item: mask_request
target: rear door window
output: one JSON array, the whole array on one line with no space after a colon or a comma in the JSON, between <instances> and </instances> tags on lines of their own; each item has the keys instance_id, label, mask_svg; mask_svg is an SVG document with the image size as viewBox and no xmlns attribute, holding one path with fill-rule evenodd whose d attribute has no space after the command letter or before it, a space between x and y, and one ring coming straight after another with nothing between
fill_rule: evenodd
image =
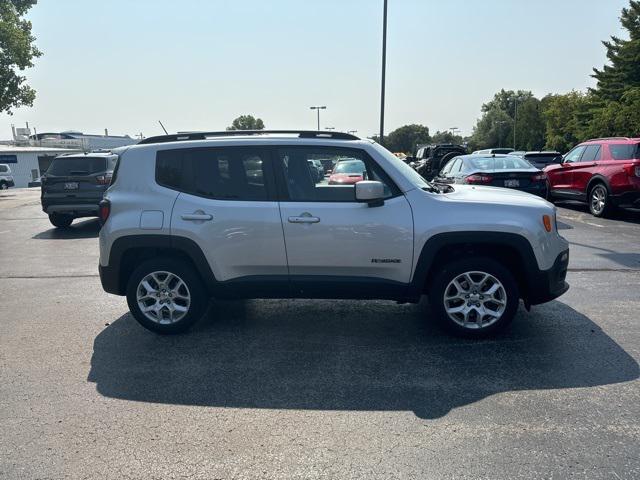
<instances>
[{"instance_id":1,"label":"rear door window","mask_svg":"<svg viewBox=\"0 0 640 480\"><path fill-rule=\"evenodd\" d=\"M617 160L629 160L640 157L640 151L639 153L640 144L609 144L609 149L612 159Z\"/></svg>"},{"instance_id":2,"label":"rear door window","mask_svg":"<svg viewBox=\"0 0 640 480\"><path fill-rule=\"evenodd\" d=\"M75 176L90 175L107 171L105 157L91 157L85 156L83 157L60 157L53 160L47 171L47 175L58 176Z\"/></svg>"},{"instance_id":3,"label":"rear door window","mask_svg":"<svg viewBox=\"0 0 640 480\"><path fill-rule=\"evenodd\" d=\"M591 162L595 161L600 160L601 154L600 156L601 149L601 145L588 145L585 150L579 162Z\"/></svg>"},{"instance_id":4,"label":"rear door window","mask_svg":"<svg viewBox=\"0 0 640 480\"><path fill-rule=\"evenodd\" d=\"M261 150L240 148L194 148L190 149L161 151L157 153L156 168L156 181L161 185L190 194L213 199L224 200L259 201L269 199L267 185L269 181L265 171L267 156Z\"/></svg>"}]
</instances>

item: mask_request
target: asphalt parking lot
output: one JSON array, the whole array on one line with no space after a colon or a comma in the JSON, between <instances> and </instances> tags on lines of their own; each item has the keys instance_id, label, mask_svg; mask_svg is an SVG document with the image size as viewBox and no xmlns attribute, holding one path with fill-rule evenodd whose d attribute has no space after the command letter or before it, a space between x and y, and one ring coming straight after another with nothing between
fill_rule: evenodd
<instances>
[{"instance_id":1,"label":"asphalt parking lot","mask_svg":"<svg viewBox=\"0 0 640 480\"><path fill-rule=\"evenodd\" d=\"M213 303L207 318L186 335L162 337L149 333L128 316L125 299L103 293L97 274L97 220L77 220L69 231L55 231L39 208L39 189L9 191L0 195L0 478L200 478L204 479L259 478L386 478L640 478L640 213L628 212L612 220L594 219L583 206L561 206L558 226L571 244L570 291L560 299L527 312L522 307L512 327L496 339L478 342L448 337L428 322L429 305L398 305L392 302L262 300Z\"/></svg>"}]
</instances>

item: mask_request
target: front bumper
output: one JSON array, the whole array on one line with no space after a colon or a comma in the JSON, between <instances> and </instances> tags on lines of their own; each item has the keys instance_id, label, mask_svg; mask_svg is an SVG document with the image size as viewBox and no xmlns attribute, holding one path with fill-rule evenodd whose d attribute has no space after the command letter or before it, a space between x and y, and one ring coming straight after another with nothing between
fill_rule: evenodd
<instances>
[{"instance_id":1,"label":"front bumper","mask_svg":"<svg viewBox=\"0 0 640 480\"><path fill-rule=\"evenodd\" d=\"M566 280L569 258L569 250L567 249L559 254L551 268L547 270L541 270L532 275L529 281L528 296L526 300L529 305L534 305L548 302L562 295L569 289L569 285Z\"/></svg>"}]
</instances>

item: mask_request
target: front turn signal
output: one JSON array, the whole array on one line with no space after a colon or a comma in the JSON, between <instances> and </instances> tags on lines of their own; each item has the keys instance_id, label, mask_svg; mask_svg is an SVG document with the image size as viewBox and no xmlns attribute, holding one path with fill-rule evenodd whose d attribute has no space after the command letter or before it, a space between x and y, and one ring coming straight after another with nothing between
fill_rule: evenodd
<instances>
[{"instance_id":1,"label":"front turn signal","mask_svg":"<svg viewBox=\"0 0 640 480\"><path fill-rule=\"evenodd\" d=\"M553 231L552 230L552 226L551 217L548 215L543 215L542 220L543 218L543 223L546 231L549 232Z\"/></svg>"}]
</instances>

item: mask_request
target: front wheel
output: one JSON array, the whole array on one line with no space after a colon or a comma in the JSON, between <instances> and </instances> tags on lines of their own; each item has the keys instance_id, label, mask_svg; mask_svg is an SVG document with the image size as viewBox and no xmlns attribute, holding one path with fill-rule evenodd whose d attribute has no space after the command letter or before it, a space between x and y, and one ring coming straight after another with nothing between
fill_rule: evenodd
<instances>
[{"instance_id":1,"label":"front wheel","mask_svg":"<svg viewBox=\"0 0 640 480\"><path fill-rule=\"evenodd\" d=\"M431 307L441 325L452 333L463 336L477 338L487 336L505 328L514 319L519 303L518 286L511 272L500 263L486 256L452 261L444 266L433 282L429 296Z\"/></svg>"},{"instance_id":2,"label":"front wheel","mask_svg":"<svg viewBox=\"0 0 640 480\"><path fill-rule=\"evenodd\" d=\"M185 331L194 323L202 317L208 304L208 298L199 276L191 266L180 260L172 258L161 258L147 261L136 268L130 277L127 286L126 295L129 308L135 319L145 328L159 334L173 334Z\"/></svg>"},{"instance_id":3,"label":"front wheel","mask_svg":"<svg viewBox=\"0 0 640 480\"><path fill-rule=\"evenodd\" d=\"M591 214L597 217L605 217L611 212L611 204L607 188L602 184L597 184L590 190L589 197L589 207Z\"/></svg>"},{"instance_id":4,"label":"front wheel","mask_svg":"<svg viewBox=\"0 0 640 480\"><path fill-rule=\"evenodd\" d=\"M7 190L9 188L7 183L5 182L0 182L0 190Z\"/></svg>"}]
</instances>

